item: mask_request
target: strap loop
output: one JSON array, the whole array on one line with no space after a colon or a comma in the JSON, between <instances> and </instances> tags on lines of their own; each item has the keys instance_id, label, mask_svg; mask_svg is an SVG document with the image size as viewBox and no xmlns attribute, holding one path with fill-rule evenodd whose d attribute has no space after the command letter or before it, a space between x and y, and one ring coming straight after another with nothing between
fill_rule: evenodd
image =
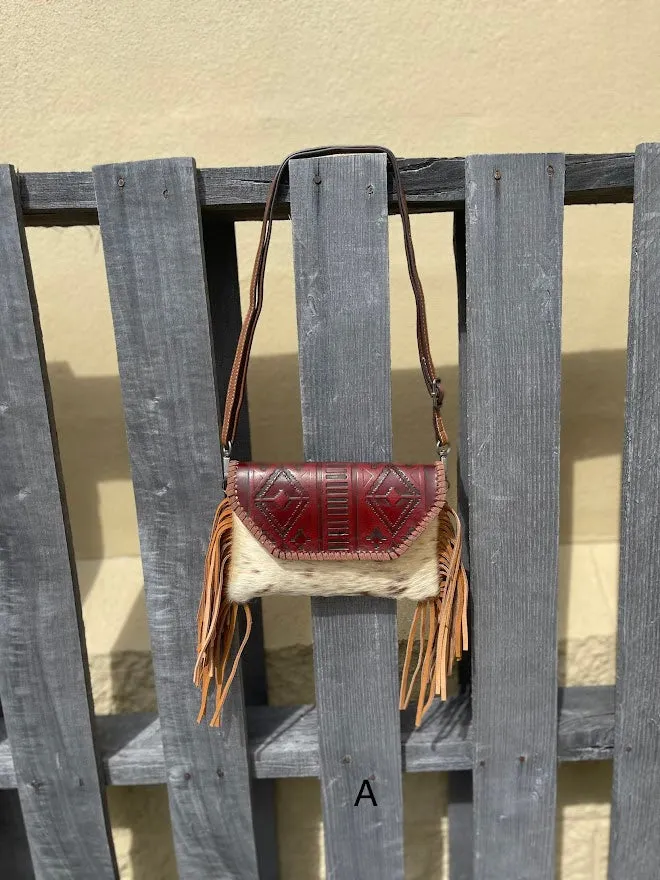
<instances>
[{"instance_id":1,"label":"strap loop","mask_svg":"<svg viewBox=\"0 0 660 880\"><path fill-rule=\"evenodd\" d=\"M407 203L396 158L390 150L381 146L329 146L295 152L286 157L279 167L272 181L267 195L260 237L251 280L249 305L242 325L229 383L225 406L221 437L223 448L229 448L234 437L239 414L245 391L249 358L254 334L263 303L263 292L266 262L272 230L275 203L285 171L291 159L320 157L336 154L367 153L384 153L392 171L394 186L403 227L404 243L409 275L416 302L418 347L421 370L427 389L433 400L433 421L437 442L447 444L447 436L439 412L444 393L441 383L435 374L430 348L423 291L416 264Z\"/></svg>"}]
</instances>

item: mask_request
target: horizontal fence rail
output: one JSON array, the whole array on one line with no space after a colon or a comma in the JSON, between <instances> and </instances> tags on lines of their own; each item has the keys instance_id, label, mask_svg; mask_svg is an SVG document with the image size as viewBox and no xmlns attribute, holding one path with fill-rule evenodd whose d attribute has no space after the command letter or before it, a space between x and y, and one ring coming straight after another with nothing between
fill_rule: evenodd
<instances>
[{"instance_id":1,"label":"horizontal fence rail","mask_svg":"<svg viewBox=\"0 0 660 880\"><path fill-rule=\"evenodd\" d=\"M318 714L315 706L302 705L286 707L247 707L248 753L251 771L256 778L269 779L319 776ZM414 710L401 712L401 752L403 772L420 773L471 769L473 764L472 733L469 698L462 696L434 706L422 728L414 730ZM166 776L159 719L155 713L136 713L123 715L97 716L98 746L104 766L106 782L111 785L148 785L166 782ZM558 756L559 762L610 761L613 756L614 730L614 688L609 686L563 688L559 690ZM9 743L0 719L0 788L13 788L16 782Z\"/></svg>"},{"instance_id":2,"label":"horizontal fence rail","mask_svg":"<svg viewBox=\"0 0 660 880\"><path fill-rule=\"evenodd\" d=\"M19 174L21 199L26 225L46 226L61 225L94 225L99 222L92 173L85 171L72 172L35 172ZM566 155L565 204L627 203L633 200L634 154L578 154ZM198 169L197 173L200 204L202 208L220 210L237 220L261 219L268 189L277 166L258 167ZM419 158L399 160L403 184L411 212L453 211L463 207L465 199L465 158ZM289 216L289 194L287 185L283 183L276 216L281 217ZM395 211L396 203L390 177L388 191L389 209Z\"/></svg>"}]
</instances>

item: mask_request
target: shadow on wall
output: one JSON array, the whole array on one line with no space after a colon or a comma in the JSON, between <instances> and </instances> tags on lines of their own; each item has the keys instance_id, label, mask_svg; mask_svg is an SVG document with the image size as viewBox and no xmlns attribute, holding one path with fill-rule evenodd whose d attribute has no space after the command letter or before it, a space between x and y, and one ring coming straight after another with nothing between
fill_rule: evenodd
<instances>
[{"instance_id":1,"label":"shadow on wall","mask_svg":"<svg viewBox=\"0 0 660 880\"><path fill-rule=\"evenodd\" d=\"M90 562L81 590L84 601L104 556L137 555L135 512L130 491L101 500L100 487L103 483L128 484L130 473L118 377L76 377L67 363L55 362L49 368L76 558ZM574 541L575 469L581 461L620 454L622 444L626 352L622 349L564 354L562 362L561 541ZM250 371L249 392L254 458L300 460L302 449L297 355L253 358ZM165 843L162 836L169 825L165 789L132 789L110 791L110 807L117 824L131 834L131 866L126 866L128 874L142 879L175 877L171 842ZM407 462L432 460L434 452L428 398L418 369L394 370L392 377L394 458ZM135 641L124 636L143 626L143 603L138 603L123 615L123 627L109 665L111 696L115 711L148 710L155 706L149 655L126 657L121 645ZM292 879L313 877L321 858L318 829L319 801L316 781L283 782L278 793L279 824L286 826L296 798L305 790L304 801L309 804L308 845L296 844L297 852L283 853L283 875ZM447 391L445 415L451 438L457 437L458 373L455 365L439 369ZM138 674L146 679L139 706L125 698L126 681ZM415 834L415 848L430 847L428 860L420 851L422 862L438 865L437 839ZM437 801L436 784L429 779L423 781L428 801ZM563 608L571 572L565 569L560 587ZM156 848L162 855L155 866L151 857ZM453 487L456 483L455 474L450 474Z\"/></svg>"},{"instance_id":2,"label":"shadow on wall","mask_svg":"<svg viewBox=\"0 0 660 880\"><path fill-rule=\"evenodd\" d=\"M64 361L48 364L77 558L92 560L108 555L138 555L134 507L127 505L122 510L103 510L104 520L110 519L110 530L120 531L126 536L120 541L103 541L109 530L107 521L102 529L99 513L99 484L131 480L118 376L78 377ZM564 354L562 360L561 542L565 543L582 537L573 533L573 469L581 461L620 454L622 448L626 350L605 350ZM298 385L298 362L295 354L252 359L249 388L253 453L256 458L293 460L302 458L302 439ZM392 375L394 458L406 462L432 460L434 453L428 398L418 370L395 370ZM445 417L450 435L455 441L457 433L458 385L456 365L439 368L446 388ZM615 530L609 530L603 541L615 539ZM449 462L455 467L455 455Z\"/></svg>"}]
</instances>

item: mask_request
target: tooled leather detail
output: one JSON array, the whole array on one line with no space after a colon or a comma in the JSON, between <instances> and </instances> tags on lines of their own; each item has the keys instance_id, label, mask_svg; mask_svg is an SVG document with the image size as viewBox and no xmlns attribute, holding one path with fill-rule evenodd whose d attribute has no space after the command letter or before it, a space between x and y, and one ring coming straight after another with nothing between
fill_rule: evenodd
<instances>
[{"instance_id":1,"label":"tooled leather detail","mask_svg":"<svg viewBox=\"0 0 660 880\"><path fill-rule=\"evenodd\" d=\"M443 463L410 466L387 463L337 463L265 464L231 461L228 475L227 496L233 509L249 530L272 555L284 559L315 560L365 559L385 561L402 555L444 506L446 493L446 481Z\"/></svg>"},{"instance_id":2,"label":"tooled leather detail","mask_svg":"<svg viewBox=\"0 0 660 880\"><path fill-rule=\"evenodd\" d=\"M385 525L391 534L396 534L409 516L420 503L420 492L413 483L399 467L384 468L366 497L366 502Z\"/></svg>"},{"instance_id":3,"label":"tooled leather detail","mask_svg":"<svg viewBox=\"0 0 660 880\"><path fill-rule=\"evenodd\" d=\"M285 539L291 527L296 522L304 508L309 502L309 496L290 469L277 468L267 479L263 486L256 492L251 500L256 511L267 520L278 535Z\"/></svg>"}]
</instances>

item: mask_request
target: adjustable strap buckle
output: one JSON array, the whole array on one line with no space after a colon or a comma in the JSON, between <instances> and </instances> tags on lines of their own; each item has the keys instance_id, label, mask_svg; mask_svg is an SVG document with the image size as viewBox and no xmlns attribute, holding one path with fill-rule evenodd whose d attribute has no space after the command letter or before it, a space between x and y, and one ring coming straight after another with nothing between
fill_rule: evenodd
<instances>
[{"instance_id":1,"label":"adjustable strap buckle","mask_svg":"<svg viewBox=\"0 0 660 880\"><path fill-rule=\"evenodd\" d=\"M431 397L434 411L440 409L444 395L440 386L440 382L437 378L433 378L432 382Z\"/></svg>"},{"instance_id":2,"label":"adjustable strap buckle","mask_svg":"<svg viewBox=\"0 0 660 880\"><path fill-rule=\"evenodd\" d=\"M226 490L227 485L229 465L231 458L232 446L232 442L228 441L226 446L222 445L222 480L223 490Z\"/></svg>"},{"instance_id":3,"label":"adjustable strap buckle","mask_svg":"<svg viewBox=\"0 0 660 880\"><path fill-rule=\"evenodd\" d=\"M451 450L450 444L440 439L444 435L444 430L439 412L443 401L444 393L440 385L440 380L434 376L431 385L431 397L433 406L434 418L437 439L436 446L437 455L444 464L448 455Z\"/></svg>"},{"instance_id":4,"label":"adjustable strap buckle","mask_svg":"<svg viewBox=\"0 0 660 880\"><path fill-rule=\"evenodd\" d=\"M451 447L449 443L442 443L441 441L437 441L436 446L437 454L440 460L445 463L448 455L451 450Z\"/></svg>"}]
</instances>

